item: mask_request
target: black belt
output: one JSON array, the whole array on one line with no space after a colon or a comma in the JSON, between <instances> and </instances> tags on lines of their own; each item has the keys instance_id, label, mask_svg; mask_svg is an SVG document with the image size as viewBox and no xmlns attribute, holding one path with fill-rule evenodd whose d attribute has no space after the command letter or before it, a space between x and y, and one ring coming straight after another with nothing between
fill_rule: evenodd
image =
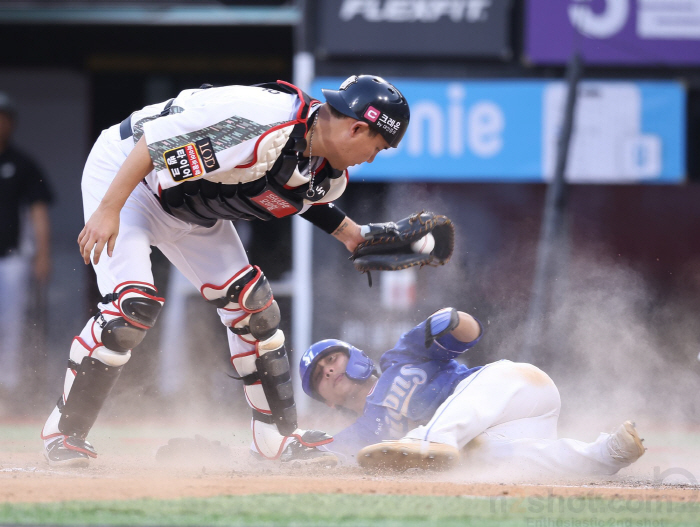
<instances>
[{"instance_id":1,"label":"black belt","mask_svg":"<svg viewBox=\"0 0 700 527\"><path fill-rule=\"evenodd\" d=\"M130 115L120 123L119 129L121 141L128 138L133 136L133 132L131 122L132 115ZM158 117L169 115L172 104L173 104L174 98L167 102L163 110Z\"/></svg>"}]
</instances>

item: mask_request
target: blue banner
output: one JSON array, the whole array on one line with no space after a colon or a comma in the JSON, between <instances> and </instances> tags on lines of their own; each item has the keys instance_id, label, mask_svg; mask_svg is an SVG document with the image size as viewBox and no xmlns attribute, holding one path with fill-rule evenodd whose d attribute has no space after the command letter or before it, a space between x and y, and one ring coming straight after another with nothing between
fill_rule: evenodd
<instances>
[{"instance_id":1,"label":"blue banner","mask_svg":"<svg viewBox=\"0 0 700 527\"><path fill-rule=\"evenodd\" d=\"M465 181L542 182L551 178L555 165L557 136L563 119L566 87L562 81L520 80L486 81L391 79L407 98L411 109L410 125L399 148L380 153L374 162L350 169L351 181ZM678 82L623 82L586 81L580 85L566 179L574 183L631 183L642 182L679 183L685 176L685 90ZM313 85L312 94L323 101L321 88L340 86L342 78L317 78Z\"/></svg>"}]
</instances>

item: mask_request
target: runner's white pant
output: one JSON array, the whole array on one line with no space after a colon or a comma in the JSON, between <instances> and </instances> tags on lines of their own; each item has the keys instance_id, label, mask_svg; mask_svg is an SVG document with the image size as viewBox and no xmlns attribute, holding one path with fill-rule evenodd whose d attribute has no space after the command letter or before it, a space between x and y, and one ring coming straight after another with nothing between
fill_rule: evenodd
<instances>
[{"instance_id":1,"label":"runner's white pant","mask_svg":"<svg viewBox=\"0 0 700 527\"><path fill-rule=\"evenodd\" d=\"M421 440L448 444L465 451L465 462L511 470L512 473L540 473L566 475L612 474L628 465L614 460L608 453L606 447L609 434L602 433L595 442L589 443L571 439L557 439L557 425L561 404L558 389L548 375L534 365L503 360L489 364L457 385L452 395L441 405L428 423L409 432L406 437Z\"/></svg>"}]
</instances>

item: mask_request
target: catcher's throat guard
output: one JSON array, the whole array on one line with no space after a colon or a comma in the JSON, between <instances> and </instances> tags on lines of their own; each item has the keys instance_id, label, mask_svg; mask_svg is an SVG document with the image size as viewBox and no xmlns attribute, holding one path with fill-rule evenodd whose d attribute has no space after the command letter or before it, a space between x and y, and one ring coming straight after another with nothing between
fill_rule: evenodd
<instances>
[{"instance_id":1,"label":"catcher's throat guard","mask_svg":"<svg viewBox=\"0 0 700 527\"><path fill-rule=\"evenodd\" d=\"M451 220L445 216L426 211L422 211L396 222L396 229L376 234L370 239L358 245L351 257L353 264L358 271L368 274L369 283L371 287L371 276L368 272L385 270L390 271L400 270L415 266L437 266L446 264L451 257L454 249L454 226ZM435 246L429 254L416 253L411 249L411 244L430 232L435 239Z\"/></svg>"}]
</instances>

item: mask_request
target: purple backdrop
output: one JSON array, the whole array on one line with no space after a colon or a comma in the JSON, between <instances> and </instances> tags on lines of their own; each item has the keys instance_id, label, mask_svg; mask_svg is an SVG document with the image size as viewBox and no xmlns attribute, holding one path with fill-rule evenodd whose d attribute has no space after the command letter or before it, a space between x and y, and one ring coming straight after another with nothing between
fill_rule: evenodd
<instances>
[{"instance_id":1,"label":"purple backdrop","mask_svg":"<svg viewBox=\"0 0 700 527\"><path fill-rule=\"evenodd\" d=\"M575 49L579 50L585 62L599 64L700 64L700 0L668 0L664 2L645 0L528 0L526 16L526 32L525 53L528 60L533 63L557 64L567 62Z\"/></svg>"}]
</instances>

